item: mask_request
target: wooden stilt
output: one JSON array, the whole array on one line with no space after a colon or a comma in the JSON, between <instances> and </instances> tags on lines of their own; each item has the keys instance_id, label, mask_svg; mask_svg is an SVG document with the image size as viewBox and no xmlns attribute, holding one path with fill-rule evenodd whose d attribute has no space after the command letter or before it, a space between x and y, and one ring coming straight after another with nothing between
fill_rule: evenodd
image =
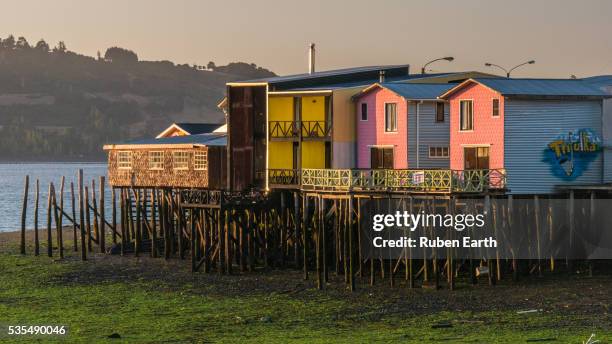
<instances>
[{"instance_id":1,"label":"wooden stilt","mask_svg":"<svg viewBox=\"0 0 612 344\"><path fill-rule=\"evenodd\" d=\"M52 200L53 184L51 183L50 182L48 191L47 214L47 251L48 257L52 257L53 254L52 249L53 251L52 234L51 230L52 224Z\"/></svg>"},{"instance_id":2,"label":"wooden stilt","mask_svg":"<svg viewBox=\"0 0 612 344\"><path fill-rule=\"evenodd\" d=\"M34 236L35 256L38 256L40 253L39 232L38 224L39 208L39 198L40 190L39 181L37 178L36 182L35 199L34 220Z\"/></svg>"},{"instance_id":3,"label":"wooden stilt","mask_svg":"<svg viewBox=\"0 0 612 344\"><path fill-rule=\"evenodd\" d=\"M354 197L350 193L348 201L348 228L347 226L348 234L348 244L349 274L348 272L349 278L349 282L350 290L353 291L355 290L354 265L354 261L353 256L354 258L353 247L353 233L354 229L353 222L354 218L353 217L354 212L353 211L353 207Z\"/></svg>"},{"instance_id":4,"label":"wooden stilt","mask_svg":"<svg viewBox=\"0 0 612 344\"><path fill-rule=\"evenodd\" d=\"M63 247L63 236L60 217L59 215L55 189L53 188L52 187L53 210L56 227L56 240L59 252L59 256L62 260L64 256Z\"/></svg>"},{"instance_id":5,"label":"wooden stilt","mask_svg":"<svg viewBox=\"0 0 612 344\"><path fill-rule=\"evenodd\" d=\"M112 240L113 244L117 244L117 231L116 204L116 194L115 189L113 186L111 189L112 210L112 216L111 214L113 230L112 235Z\"/></svg>"},{"instance_id":6,"label":"wooden stilt","mask_svg":"<svg viewBox=\"0 0 612 344\"><path fill-rule=\"evenodd\" d=\"M309 206L309 202L308 195L304 194L302 202L303 202L302 220L303 226L302 235L303 255L302 260L303 258L303 279L306 280L308 279L308 260L309 238L309 233L312 233L312 230L309 230L310 226Z\"/></svg>"},{"instance_id":7,"label":"wooden stilt","mask_svg":"<svg viewBox=\"0 0 612 344\"><path fill-rule=\"evenodd\" d=\"M100 205L99 210L100 218L99 233L100 231L99 238L100 253L106 253L105 240L105 234L106 236L105 229L105 177L100 175Z\"/></svg>"},{"instance_id":8,"label":"wooden stilt","mask_svg":"<svg viewBox=\"0 0 612 344\"><path fill-rule=\"evenodd\" d=\"M77 226L76 205L74 187L74 183L72 182L70 183L71 197L71 205L73 224L73 250L74 252L78 252L78 243Z\"/></svg>"},{"instance_id":9,"label":"wooden stilt","mask_svg":"<svg viewBox=\"0 0 612 344\"><path fill-rule=\"evenodd\" d=\"M85 218L87 231L86 236L87 234L87 249L89 253L92 253L92 237L90 213L89 192L89 190L87 186L84 187L85 193L85 206L84 204L85 212Z\"/></svg>"},{"instance_id":10,"label":"wooden stilt","mask_svg":"<svg viewBox=\"0 0 612 344\"><path fill-rule=\"evenodd\" d=\"M87 256L85 240L85 236L84 211L85 204L84 201L83 178L83 170L79 168L78 175L79 202L79 224L80 230L81 252L81 259L86 261Z\"/></svg>"},{"instance_id":11,"label":"wooden stilt","mask_svg":"<svg viewBox=\"0 0 612 344\"><path fill-rule=\"evenodd\" d=\"M20 250L21 255L25 255L26 253L25 235L26 229L26 221L27 211L28 199L29 179L29 175L26 175L25 178L24 192L22 209L21 224Z\"/></svg>"}]
</instances>

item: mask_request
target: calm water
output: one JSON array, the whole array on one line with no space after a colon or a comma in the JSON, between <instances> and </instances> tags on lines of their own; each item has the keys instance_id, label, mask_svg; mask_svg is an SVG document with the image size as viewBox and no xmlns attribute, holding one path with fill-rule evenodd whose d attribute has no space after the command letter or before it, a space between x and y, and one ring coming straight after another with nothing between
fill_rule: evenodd
<instances>
[{"instance_id":1,"label":"calm water","mask_svg":"<svg viewBox=\"0 0 612 344\"><path fill-rule=\"evenodd\" d=\"M59 203L59 194L61 176L66 176L64 206L68 214L72 215L70 189L70 183L74 182L76 198L78 197L77 180L78 169L83 169L84 177L84 183L90 187L92 179L96 179L96 195L99 191L99 177L106 174L106 163L0 163L0 231L13 231L21 228L21 212L23 199L24 181L26 175L30 175L30 183L28 201L27 228L34 228L34 211L36 178L40 183L39 228L46 228L46 214L48 190L50 181L54 183ZM110 214L110 189L107 184L105 201L107 202L106 214ZM70 224L69 220L64 220L64 224Z\"/></svg>"}]
</instances>

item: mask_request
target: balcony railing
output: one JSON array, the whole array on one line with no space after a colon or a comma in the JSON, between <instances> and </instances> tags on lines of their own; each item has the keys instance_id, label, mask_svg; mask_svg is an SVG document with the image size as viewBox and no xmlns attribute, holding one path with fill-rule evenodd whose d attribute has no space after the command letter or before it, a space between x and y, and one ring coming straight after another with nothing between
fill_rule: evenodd
<instances>
[{"instance_id":1,"label":"balcony railing","mask_svg":"<svg viewBox=\"0 0 612 344\"><path fill-rule=\"evenodd\" d=\"M338 191L375 191L440 192L444 193L457 192L473 193L506 188L506 175L504 169L484 170L467 170L463 171L455 170L382 170L354 169L302 169L301 171L295 170L269 170L269 184L274 187L285 186L300 187L304 189Z\"/></svg>"},{"instance_id":2,"label":"balcony railing","mask_svg":"<svg viewBox=\"0 0 612 344\"><path fill-rule=\"evenodd\" d=\"M269 184L275 187L298 187L300 184L300 170L294 169L268 169Z\"/></svg>"},{"instance_id":3,"label":"balcony railing","mask_svg":"<svg viewBox=\"0 0 612 344\"><path fill-rule=\"evenodd\" d=\"M312 139L331 138L331 121L269 121L270 138L285 139L297 139L301 137L303 139Z\"/></svg>"}]
</instances>

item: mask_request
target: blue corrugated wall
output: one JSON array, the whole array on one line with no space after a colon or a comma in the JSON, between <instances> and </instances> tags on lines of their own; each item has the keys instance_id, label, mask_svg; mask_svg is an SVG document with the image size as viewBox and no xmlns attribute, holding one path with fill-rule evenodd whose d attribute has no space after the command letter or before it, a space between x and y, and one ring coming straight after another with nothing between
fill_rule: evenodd
<instances>
[{"instance_id":1,"label":"blue corrugated wall","mask_svg":"<svg viewBox=\"0 0 612 344\"><path fill-rule=\"evenodd\" d=\"M547 193L553 192L556 185L596 184L602 182L603 161L601 152L591 155L592 159L577 167L579 176L573 178L564 176L560 167L552 157L547 146L551 142L563 135L583 129L589 129L601 138L602 132L602 101L536 100L515 100L505 99L505 139L504 162L507 173L508 187L511 193L518 194Z\"/></svg>"},{"instance_id":2,"label":"blue corrugated wall","mask_svg":"<svg viewBox=\"0 0 612 344\"><path fill-rule=\"evenodd\" d=\"M449 106L445 103L445 116L443 124L435 122L435 115L436 111L435 102L429 101L424 101L419 107L419 128L420 132L419 159L419 168L426 169L449 168L450 163L448 158L443 159L437 158L433 159L429 157L429 146L445 146L450 148L449 144L450 140L450 129ZM408 109L409 114L408 123L408 165L410 169L417 169L417 161L416 154L417 150L416 119L416 104L410 101Z\"/></svg>"}]
</instances>

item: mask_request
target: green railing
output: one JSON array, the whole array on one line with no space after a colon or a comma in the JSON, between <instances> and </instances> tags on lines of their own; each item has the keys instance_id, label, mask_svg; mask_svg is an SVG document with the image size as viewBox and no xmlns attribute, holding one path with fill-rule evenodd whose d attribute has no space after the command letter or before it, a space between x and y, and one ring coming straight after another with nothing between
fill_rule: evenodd
<instances>
[{"instance_id":1,"label":"green railing","mask_svg":"<svg viewBox=\"0 0 612 344\"><path fill-rule=\"evenodd\" d=\"M367 191L402 191L425 192L481 192L493 189L503 189L506 185L506 179L505 170L501 169L487 170L466 170L462 171L446 169L424 170L382 170L354 169L302 169L301 171L293 170L269 170L270 186L290 185L304 189L319 190L344 191L354 190Z\"/></svg>"}]
</instances>

